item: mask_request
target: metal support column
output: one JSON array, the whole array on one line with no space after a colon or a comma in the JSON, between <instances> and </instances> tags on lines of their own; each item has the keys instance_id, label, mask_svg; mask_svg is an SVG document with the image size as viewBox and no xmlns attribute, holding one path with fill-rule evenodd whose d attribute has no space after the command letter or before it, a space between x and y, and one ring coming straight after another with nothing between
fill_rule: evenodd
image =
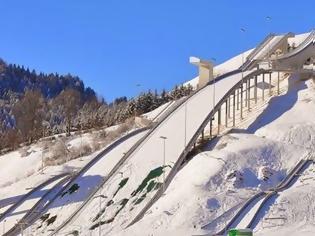
<instances>
[{"instance_id":1,"label":"metal support column","mask_svg":"<svg viewBox=\"0 0 315 236\"><path fill-rule=\"evenodd\" d=\"M221 106L218 110L218 136L220 134L220 130L221 120Z\"/></svg>"},{"instance_id":2,"label":"metal support column","mask_svg":"<svg viewBox=\"0 0 315 236\"><path fill-rule=\"evenodd\" d=\"M247 103L248 107L248 112L250 109L250 77L247 82L248 86L247 84L248 95L248 99L247 101L248 105Z\"/></svg>"},{"instance_id":3,"label":"metal support column","mask_svg":"<svg viewBox=\"0 0 315 236\"><path fill-rule=\"evenodd\" d=\"M228 124L228 100L226 100L225 105L225 125L227 128Z\"/></svg>"},{"instance_id":4,"label":"metal support column","mask_svg":"<svg viewBox=\"0 0 315 236\"><path fill-rule=\"evenodd\" d=\"M247 81L245 84L245 108L247 105L247 97L248 99L247 94ZM243 89L243 85L242 83L242 87Z\"/></svg>"},{"instance_id":5,"label":"metal support column","mask_svg":"<svg viewBox=\"0 0 315 236\"><path fill-rule=\"evenodd\" d=\"M210 140L212 137L212 123L213 117L211 117L210 120Z\"/></svg>"},{"instance_id":6,"label":"metal support column","mask_svg":"<svg viewBox=\"0 0 315 236\"><path fill-rule=\"evenodd\" d=\"M278 72L278 76L277 85L277 93L279 96L280 92L280 72Z\"/></svg>"},{"instance_id":7,"label":"metal support column","mask_svg":"<svg viewBox=\"0 0 315 236\"><path fill-rule=\"evenodd\" d=\"M272 85L271 82L271 73L269 73L269 95L270 97L272 93L271 92Z\"/></svg>"},{"instance_id":8,"label":"metal support column","mask_svg":"<svg viewBox=\"0 0 315 236\"><path fill-rule=\"evenodd\" d=\"M241 90L237 89L237 110L239 110L239 99L240 91Z\"/></svg>"},{"instance_id":9,"label":"metal support column","mask_svg":"<svg viewBox=\"0 0 315 236\"><path fill-rule=\"evenodd\" d=\"M233 127L235 127L235 111L236 113L235 108L235 99L236 97L235 92L234 90L233 97Z\"/></svg>"},{"instance_id":10,"label":"metal support column","mask_svg":"<svg viewBox=\"0 0 315 236\"><path fill-rule=\"evenodd\" d=\"M230 100L231 100L229 95L228 100L228 118L231 118L230 106L231 104Z\"/></svg>"},{"instance_id":11,"label":"metal support column","mask_svg":"<svg viewBox=\"0 0 315 236\"><path fill-rule=\"evenodd\" d=\"M241 105L240 110L240 118L243 119L243 86L241 86L241 92L240 105Z\"/></svg>"},{"instance_id":12,"label":"metal support column","mask_svg":"<svg viewBox=\"0 0 315 236\"><path fill-rule=\"evenodd\" d=\"M265 82L265 75L263 72L262 85L262 99L264 102L264 96Z\"/></svg>"},{"instance_id":13,"label":"metal support column","mask_svg":"<svg viewBox=\"0 0 315 236\"><path fill-rule=\"evenodd\" d=\"M257 76L255 76L254 83L255 83L254 90L255 104L257 104Z\"/></svg>"}]
</instances>

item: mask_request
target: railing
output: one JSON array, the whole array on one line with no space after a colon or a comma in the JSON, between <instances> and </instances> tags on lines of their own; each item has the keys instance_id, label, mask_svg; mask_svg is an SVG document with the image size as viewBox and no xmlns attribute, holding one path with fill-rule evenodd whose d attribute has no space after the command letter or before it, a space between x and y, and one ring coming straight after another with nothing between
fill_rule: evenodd
<instances>
[{"instance_id":1,"label":"railing","mask_svg":"<svg viewBox=\"0 0 315 236\"><path fill-rule=\"evenodd\" d=\"M247 200L242 206L239 210L228 223L222 230L214 234L215 235L222 235L235 224L235 223L241 215L248 207L251 204L255 201L266 196L268 194L265 192L259 192L252 197Z\"/></svg>"},{"instance_id":2,"label":"railing","mask_svg":"<svg viewBox=\"0 0 315 236\"><path fill-rule=\"evenodd\" d=\"M111 144L108 146L95 157L85 165L82 169L71 176L71 178L68 183L64 186L62 188L56 195L54 199L50 201L50 203L66 190L78 177L84 173L92 166L97 162L105 155L120 144L122 143L131 137L140 133L150 128L148 127L144 127L146 128L141 128L133 131L127 134L115 141ZM35 188L20 199L19 202L12 206L5 212L1 215L0 220L1 221L5 215L13 210L23 201L32 194L40 189L45 186L53 182L59 178L64 177L68 175L70 175L70 173L63 173L48 180ZM50 204L47 204L43 210L47 209ZM38 205L36 205L28 212L31 213L32 209L38 206ZM15 232L16 231L12 229L11 233ZM40 204L41 199L38 203L39 204ZM26 218L23 217L24 221ZM28 218L29 214L27 214Z\"/></svg>"},{"instance_id":3,"label":"railing","mask_svg":"<svg viewBox=\"0 0 315 236\"><path fill-rule=\"evenodd\" d=\"M313 42L314 44L315 36L315 30L312 30L311 32L303 42L296 48L290 52L287 53L281 56L276 58L276 60L279 60L286 59L295 55L299 53L305 49L309 44Z\"/></svg>"},{"instance_id":4,"label":"railing","mask_svg":"<svg viewBox=\"0 0 315 236\"><path fill-rule=\"evenodd\" d=\"M20 229L19 225L24 224L29 225L33 223L34 218L38 218L37 217L39 214L39 212L35 212L36 209L41 205L45 206L45 203L49 200L49 202L53 202L60 193L61 195L62 189L58 191L52 199L45 199L57 188L64 184L65 182L69 180L71 176L70 175L63 178L63 179L56 184L39 199L33 207L29 210L27 212L12 228L5 233L4 234L3 236L14 236L19 234L20 233ZM32 215L32 219L31 217Z\"/></svg>"},{"instance_id":5,"label":"railing","mask_svg":"<svg viewBox=\"0 0 315 236\"><path fill-rule=\"evenodd\" d=\"M3 213L0 216L0 222L5 218L7 214L8 214L14 210L19 206L20 206L22 202L23 202L34 193L38 191L47 185L48 185L53 182L57 180L66 176L70 175L70 173L68 172L66 173L64 173L54 176L51 178L45 181L36 187L34 188L26 194L17 202L10 207Z\"/></svg>"},{"instance_id":6,"label":"railing","mask_svg":"<svg viewBox=\"0 0 315 236\"><path fill-rule=\"evenodd\" d=\"M179 157L168 175L165 180L164 184L164 188L159 188L155 194L138 214L127 227L128 227L140 220L148 209L161 197L165 189L168 187L176 173L181 164L186 157L189 152L197 141L199 136L201 135L203 131L214 115L220 108L227 98L233 94L235 90L239 88L242 84L248 82L246 81L250 79L255 76L263 73L267 73L267 70L259 69L247 75L240 81L231 88L220 101L216 104L214 108L208 115L199 127ZM229 76L232 74L228 75Z\"/></svg>"},{"instance_id":7,"label":"railing","mask_svg":"<svg viewBox=\"0 0 315 236\"><path fill-rule=\"evenodd\" d=\"M250 69L256 64L264 58L265 58L266 54L265 52L262 57L261 55L260 58L256 58L254 61L252 57L251 59L246 61L240 68L243 70L248 70ZM294 35L293 33L289 32L281 37L276 43L271 46L273 47L268 48L268 50L269 54L281 45L281 44L283 40L287 40L289 37L293 37ZM256 50L256 54L264 48L275 36L276 35L271 35L274 37L270 37L268 41L267 39L265 42L257 52Z\"/></svg>"},{"instance_id":8,"label":"railing","mask_svg":"<svg viewBox=\"0 0 315 236\"><path fill-rule=\"evenodd\" d=\"M102 151L98 154L90 161L79 171L74 175L73 176L67 185L64 186L64 190L68 188L79 176L83 174L92 166L97 162L104 156L120 144L122 143L131 137L132 137L144 131L149 129L149 127L145 127L133 131L121 137L112 143L108 146Z\"/></svg>"},{"instance_id":9,"label":"railing","mask_svg":"<svg viewBox=\"0 0 315 236\"><path fill-rule=\"evenodd\" d=\"M265 198L255 213L253 217L249 223L246 228L253 228L255 221L257 220L260 213L265 205L269 200L270 199L278 193L276 192L282 191L288 188L292 182L294 178L296 178L298 174L302 173L301 172L306 166L308 164L312 161L308 160L302 160L301 164L299 163L297 168L292 172L290 173L288 177L283 183L280 188L278 188L274 191L269 193Z\"/></svg>"},{"instance_id":10,"label":"railing","mask_svg":"<svg viewBox=\"0 0 315 236\"><path fill-rule=\"evenodd\" d=\"M222 235L227 232L228 229L232 227L241 215L251 203L262 197L265 198L261 203L259 207L251 220L247 226L247 228L252 228L252 226L257 218L261 210L267 201L272 197L277 194L278 191L282 191L289 186L293 179L296 175L296 173L300 172L309 161L307 160L301 159L294 167L284 179L277 185L276 189L272 189L271 191L267 192L263 191L256 194L245 202L245 204L240 208L236 214L222 230L212 235Z\"/></svg>"},{"instance_id":11,"label":"railing","mask_svg":"<svg viewBox=\"0 0 315 236\"><path fill-rule=\"evenodd\" d=\"M268 34L262 42L247 56L246 59L248 61L253 59L261 49L265 47L275 36L276 35L271 33L269 34Z\"/></svg>"},{"instance_id":12,"label":"railing","mask_svg":"<svg viewBox=\"0 0 315 236\"><path fill-rule=\"evenodd\" d=\"M114 167L111 171L104 179L101 184L97 187L74 213L72 213L70 217L58 227L54 231L50 236L57 234L60 230L70 223L79 212L85 208L87 204L91 201L93 197L102 187L120 168L125 161L136 151L140 148L159 126L164 122L170 118L171 114L181 107L186 101L197 94L209 85L213 84L215 81L219 81L225 78L230 76L242 72L238 69L233 71L232 71L217 77L215 80L209 82L204 86L197 90L193 93L185 98L180 100L169 109L162 115L158 121L141 139L136 142L120 160Z\"/></svg>"},{"instance_id":13,"label":"railing","mask_svg":"<svg viewBox=\"0 0 315 236\"><path fill-rule=\"evenodd\" d=\"M240 66L239 69L244 70L245 70L255 61L252 61L255 56L272 40L275 36L275 34L268 34L270 35L266 36L264 40L246 57L246 59L245 63Z\"/></svg>"}]
</instances>

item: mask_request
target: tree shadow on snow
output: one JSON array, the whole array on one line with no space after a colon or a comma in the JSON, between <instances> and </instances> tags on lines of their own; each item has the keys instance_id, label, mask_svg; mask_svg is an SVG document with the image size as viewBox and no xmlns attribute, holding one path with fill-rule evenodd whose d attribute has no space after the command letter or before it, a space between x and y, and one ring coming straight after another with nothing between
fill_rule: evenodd
<instances>
[{"instance_id":1,"label":"tree shadow on snow","mask_svg":"<svg viewBox=\"0 0 315 236\"><path fill-rule=\"evenodd\" d=\"M52 205L53 208L62 207L66 205L78 202L81 202L85 200L103 180L103 176L97 175L91 175L87 176L80 177L75 181L67 188L57 197ZM5 199L0 200L0 206L3 207L13 204L19 201L24 195L13 196ZM38 202L50 189L44 189L46 190L41 189L41 190L35 192L29 196L26 200L22 202L19 206L25 203L30 200L38 198ZM27 212L27 210L21 212L17 212L13 210L9 215L14 215L21 214ZM75 183L78 187L74 189ZM73 189L73 191L70 190Z\"/></svg>"},{"instance_id":2,"label":"tree shadow on snow","mask_svg":"<svg viewBox=\"0 0 315 236\"><path fill-rule=\"evenodd\" d=\"M23 195L19 195L6 198L0 200L0 209L13 204L17 203L25 194L21 194ZM40 189L42 190L37 191L32 194L27 198L28 200L36 198L40 198L49 190L45 189L46 190Z\"/></svg>"},{"instance_id":3,"label":"tree shadow on snow","mask_svg":"<svg viewBox=\"0 0 315 236\"><path fill-rule=\"evenodd\" d=\"M82 202L100 185L103 179L103 176L99 175L89 175L85 176L80 177L75 181L69 185L69 187L64 190L55 200L51 207L52 208L64 207L64 206L75 203Z\"/></svg>"}]
</instances>

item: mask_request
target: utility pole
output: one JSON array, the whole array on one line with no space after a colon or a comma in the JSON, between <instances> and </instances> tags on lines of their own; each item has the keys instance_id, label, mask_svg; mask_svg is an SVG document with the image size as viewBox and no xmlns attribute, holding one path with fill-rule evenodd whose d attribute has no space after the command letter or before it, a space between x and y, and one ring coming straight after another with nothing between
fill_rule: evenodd
<instances>
[{"instance_id":1,"label":"utility pole","mask_svg":"<svg viewBox=\"0 0 315 236\"><path fill-rule=\"evenodd\" d=\"M242 68L242 73L241 71L242 75L241 73L242 79L242 87L243 89L244 77L244 68ZM244 51L242 53L242 65L244 65L245 60ZM245 107L247 103L247 90L244 92L246 92L245 95ZM245 35L246 31L246 29L245 28L241 28L241 32ZM242 106L241 108L241 118L242 116ZM241 98L241 103L243 102ZM245 38L245 36L243 37Z\"/></svg>"},{"instance_id":2,"label":"utility pole","mask_svg":"<svg viewBox=\"0 0 315 236\"><path fill-rule=\"evenodd\" d=\"M184 129L184 148L186 147L187 141L187 105L188 101L186 102L185 103L184 110L185 110L184 125L185 126Z\"/></svg>"},{"instance_id":3,"label":"utility pole","mask_svg":"<svg viewBox=\"0 0 315 236\"><path fill-rule=\"evenodd\" d=\"M215 94L216 96L215 91L215 86L216 80L214 79L216 79L214 75L213 77L213 102L212 100L213 104L212 109L213 113L213 117L211 117L210 122L210 140L212 137L212 121L214 118L215 101ZM216 62L216 58L213 57L211 58L213 62Z\"/></svg>"},{"instance_id":4,"label":"utility pole","mask_svg":"<svg viewBox=\"0 0 315 236\"><path fill-rule=\"evenodd\" d=\"M271 67L271 53L270 49L271 51L270 41L268 44L268 55L267 53L268 59L268 65L270 69ZM272 22L271 21L271 17L269 16L267 16L266 19L267 22ZM269 24L267 23L268 24L268 28L267 26L269 33L270 34L271 34Z\"/></svg>"},{"instance_id":5,"label":"utility pole","mask_svg":"<svg viewBox=\"0 0 315 236\"><path fill-rule=\"evenodd\" d=\"M166 158L166 141L167 137L164 136L160 136L160 137L163 141L163 169L165 168ZM163 186L163 193L165 190L165 170L164 170L163 171L163 183L162 188Z\"/></svg>"},{"instance_id":6,"label":"utility pole","mask_svg":"<svg viewBox=\"0 0 315 236\"><path fill-rule=\"evenodd\" d=\"M99 195L93 197L95 198L99 198L99 213L101 214L101 208L102 210L101 206L102 208L101 198L105 198L105 199L108 197L102 194ZM99 217L99 228L98 226L99 230L99 236L101 236L101 215Z\"/></svg>"}]
</instances>

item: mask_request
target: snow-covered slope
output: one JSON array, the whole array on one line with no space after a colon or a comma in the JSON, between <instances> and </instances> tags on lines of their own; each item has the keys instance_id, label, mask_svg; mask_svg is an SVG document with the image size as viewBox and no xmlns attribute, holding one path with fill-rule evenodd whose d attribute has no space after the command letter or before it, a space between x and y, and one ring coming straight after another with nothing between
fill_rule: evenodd
<instances>
[{"instance_id":1,"label":"snow-covered slope","mask_svg":"<svg viewBox=\"0 0 315 236\"><path fill-rule=\"evenodd\" d=\"M187 142L213 107L212 98L213 87L209 86L194 96L172 114L139 148L122 166L96 195L104 194L102 198L94 198L62 231L63 235L78 229L82 235L97 235L100 228L102 235L184 235L212 233L222 228L244 201L257 192L275 186L301 158L305 156L315 144L315 125L313 119L315 111L315 92L313 80L301 81L296 75L289 78L288 87L289 91L281 96L272 98L269 103L254 109L250 118L241 122L238 128L208 144L204 151L193 158L176 176L162 197L151 207L142 220L126 229L125 228L163 182L163 169L168 174ZM34 231L36 235L47 235L70 216L82 203L107 174L119 159L143 134L138 135L115 150L109 159L104 158L78 179L78 183L83 191L75 191L71 194L66 194L55 201L45 213L56 216L55 221L48 226L40 220L35 225L42 225L39 230ZM15 201L27 190L23 188L27 182L35 185L45 179L50 174L64 171L69 168L65 165L45 169L45 175L38 174L41 156L41 146L35 145L28 149L33 152L23 160L18 152L9 153L0 158L0 171L1 185L5 187L0 197L8 200L11 196ZM274 229L267 229L262 225L258 225L256 230L259 236L276 231L285 233L286 225L293 230L299 230L304 226L311 231L313 227L311 222L314 218L313 210L307 211L307 204L313 207L311 190L315 185L309 180L309 187L296 184L282 194L279 202L297 199L299 190L303 188L304 206L298 209L287 204L287 213L296 217L288 217L287 221ZM216 83L216 101L223 97L227 90L242 78L239 72ZM243 55L239 55L215 68L215 73L220 74L237 69L241 64ZM146 115L148 119L154 119L164 113L171 104L165 105ZM82 166L98 153L94 153L81 161L75 160L67 163L71 169ZM165 167L163 161L163 141L160 136L166 136ZM289 41L299 43L308 35L301 35ZM73 140L69 145L80 145L80 140ZM306 210L303 220L297 215ZM13 167L20 164L22 159L25 167ZM195 84L196 78L187 83ZM282 211L275 206L274 212ZM250 50L244 53L244 57L249 54ZM308 170L309 177L312 171Z\"/></svg>"},{"instance_id":2,"label":"snow-covered slope","mask_svg":"<svg viewBox=\"0 0 315 236\"><path fill-rule=\"evenodd\" d=\"M222 228L244 201L256 192L276 185L300 159L307 155L309 151L314 149L315 137L315 88L313 80L299 81L296 77L291 79L290 90L281 96L273 98L265 109L261 110L259 114L242 127L245 129L224 136L213 146L208 147L205 151L199 154L180 171L166 192L165 196L159 200L139 223L129 228L119 235L143 235L141 229L151 229L147 231L154 235L188 235L215 232ZM314 235L313 221L314 217L313 189L315 188L314 175L314 167L311 167L301 179L304 183L298 183L282 193L276 203L266 214L265 218L286 218L285 220L279 219L276 226L269 222L267 228L265 219L255 230L260 235L284 235L288 232L309 232L305 235ZM261 167L268 167L270 174L267 179L262 178ZM295 205L299 198L302 193L302 206Z\"/></svg>"}]
</instances>

